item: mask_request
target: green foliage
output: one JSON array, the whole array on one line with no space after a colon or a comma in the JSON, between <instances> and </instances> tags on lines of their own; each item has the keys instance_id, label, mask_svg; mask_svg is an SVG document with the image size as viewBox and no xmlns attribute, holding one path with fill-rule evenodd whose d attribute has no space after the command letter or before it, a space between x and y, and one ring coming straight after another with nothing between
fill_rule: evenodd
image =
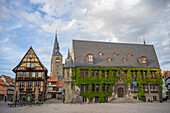
<instances>
[{"instance_id":1,"label":"green foliage","mask_svg":"<svg viewBox=\"0 0 170 113\"><path fill-rule=\"evenodd\" d=\"M161 70L159 69L141 68L119 68L103 67L78 67L76 68L72 68L72 78L71 87L73 87L73 85L81 86L81 84L88 84L88 92L80 92L80 95L84 97L89 97L87 98L91 101L94 97L98 96L100 102L105 102L105 97L111 96L112 94L112 87L117 81L119 77L123 78L125 81L125 83L133 83L133 77L136 77L135 76L134 72L132 78L131 75L131 71L137 71L137 81L139 92L137 95L139 99L140 100L141 100L143 95L144 95L143 86L143 84L159 84L159 90L162 91L162 83ZM89 71L89 76L87 77L82 78L80 75L80 69L88 69ZM105 92L101 91L102 89L102 84L109 84L110 86L110 92ZM92 92L92 84L99 84L100 86L100 91L98 92ZM156 71L157 73L156 75L157 79L151 79L150 75L150 71ZM92 77L92 70L99 70L99 77ZM127 70L127 77L124 77L120 76L120 69L121 69L123 74L125 70L126 72ZM142 72L144 76L144 71L147 72L148 77L143 76L145 77L143 79L141 76L141 72ZM116 70L117 72L117 77L114 77L113 74L113 70ZM102 77L102 72L100 71L105 71L105 77ZM109 71L109 75L107 75L107 71ZM75 82L72 81L75 80Z\"/></svg>"}]
</instances>

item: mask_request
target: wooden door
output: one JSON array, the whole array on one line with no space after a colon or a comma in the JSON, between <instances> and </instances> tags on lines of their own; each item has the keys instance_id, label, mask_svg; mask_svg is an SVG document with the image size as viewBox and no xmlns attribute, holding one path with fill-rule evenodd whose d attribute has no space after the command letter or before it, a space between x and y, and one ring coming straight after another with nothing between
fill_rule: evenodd
<instances>
[{"instance_id":1,"label":"wooden door","mask_svg":"<svg viewBox=\"0 0 170 113\"><path fill-rule=\"evenodd\" d=\"M118 96L119 98L124 97L124 93L123 88L119 88L118 91Z\"/></svg>"}]
</instances>

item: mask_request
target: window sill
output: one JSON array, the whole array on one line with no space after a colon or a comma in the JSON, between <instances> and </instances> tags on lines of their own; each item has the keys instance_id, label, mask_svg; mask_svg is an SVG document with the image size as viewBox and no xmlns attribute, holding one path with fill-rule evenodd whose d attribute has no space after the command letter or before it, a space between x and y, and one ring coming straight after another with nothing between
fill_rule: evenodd
<instances>
[{"instance_id":1,"label":"window sill","mask_svg":"<svg viewBox=\"0 0 170 113\"><path fill-rule=\"evenodd\" d=\"M89 76L80 76L80 78L84 78Z\"/></svg>"}]
</instances>

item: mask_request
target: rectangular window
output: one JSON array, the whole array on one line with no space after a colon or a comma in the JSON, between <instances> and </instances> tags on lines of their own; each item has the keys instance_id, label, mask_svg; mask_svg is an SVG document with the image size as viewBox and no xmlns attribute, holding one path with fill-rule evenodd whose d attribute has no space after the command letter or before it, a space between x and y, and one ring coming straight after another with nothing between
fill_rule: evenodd
<instances>
[{"instance_id":1,"label":"rectangular window","mask_svg":"<svg viewBox=\"0 0 170 113\"><path fill-rule=\"evenodd\" d=\"M100 71L102 72L102 76L105 76L105 71Z\"/></svg>"},{"instance_id":2,"label":"rectangular window","mask_svg":"<svg viewBox=\"0 0 170 113\"><path fill-rule=\"evenodd\" d=\"M97 95L95 98L95 102L98 102L99 101L99 97Z\"/></svg>"},{"instance_id":3,"label":"rectangular window","mask_svg":"<svg viewBox=\"0 0 170 113\"><path fill-rule=\"evenodd\" d=\"M145 77L149 77L147 75L147 71L143 72L145 73Z\"/></svg>"},{"instance_id":4,"label":"rectangular window","mask_svg":"<svg viewBox=\"0 0 170 113\"><path fill-rule=\"evenodd\" d=\"M156 101L157 100L156 96L153 96L153 100Z\"/></svg>"},{"instance_id":5,"label":"rectangular window","mask_svg":"<svg viewBox=\"0 0 170 113\"><path fill-rule=\"evenodd\" d=\"M115 70L113 70L113 76L115 77L117 75L117 71Z\"/></svg>"},{"instance_id":6,"label":"rectangular window","mask_svg":"<svg viewBox=\"0 0 170 113\"><path fill-rule=\"evenodd\" d=\"M107 91L110 91L110 85L107 85Z\"/></svg>"},{"instance_id":7,"label":"rectangular window","mask_svg":"<svg viewBox=\"0 0 170 113\"><path fill-rule=\"evenodd\" d=\"M19 72L19 77L23 77L23 72Z\"/></svg>"},{"instance_id":8,"label":"rectangular window","mask_svg":"<svg viewBox=\"0 0 170 113\"><path fill-rule=\"evenodd\" d=\"M93 55L88 55L88 58L89 62L93 62Z\"/></svg>"},{"instance_id":9,"label":"rectangular window","mask_svg":"<svg viewBox=\"0 0 170 113\"><path fill-rule=\"evenodd\" d=\"M146 58L142 58L142 63L146 64Z\"/></svg>"},{"instance_id":10,"label":"rectangular window","mask_svg":"<svg viewBox=\"0 0 170 113\"><path fill-rule=\"evenodd\" d=\"M105 84L103 84L102 87L102 91L105 91Z\"/></svg>"},{"instance_id":11,"label":"rectangular window","mask_svg":"<svg viewBox=\"0 0 170 113\"><path fill-rule=\"evenodd\" d=\"M24 88L25 84L25 82L21 81L19 83L19 88Z\"/></svg>"},{"instance_id":12,"label":"rectangular window","mask_svg":"<svg viewBox=\"0 0 170 113\"><path fill-rule=\"evenodd\" d=\"M32 72L32 77L36 77L36 72Z\"/></svg>"},{"instance_id":13,"label":"rectangular window","mask_svg":"<svg viewBox=\"0 0 170 113\"><path fill-rule=\"evenodd\" d=\"M140 71L141 75L142 78L143 76L143 71Z\"/></svg>"},{"instance_id":14,"label":"rectangular window","mask_svg":"<svg viewBox=\"0 0 170 113\"><path fill-rule=\"evenodd\" d=\"M80 69L80 76L88 76L88 69Z\"/></svg>"},{"instance_id":15,"label":"rectangular window","mask_svg":"<svg viewBox=\"0 0 170 113\"><path fill-rule=\"evenodd\" d=\"M33 63L31 63L31 67L35 67L35 64Z\"/></svg>"},{"instance_id":16,"label":"rectangular window","mask_svg":"<svg viewBox=\"0 0 170 113\"><path fill-rule=\"evenodd\" d=\"M95 91L95 86L96 85L92 84L92 91Z\"/></svg>"},{"instance_id":17,"label":"rectangular window","mask_svg":"<svg viewBox=\"0 0 170 113\"><path fill-rule=\"evenodd\" d=\"M86 84L85 87L85 91L88 91L88 84Z\"/></svg>"},{"instance_id":18,"label":"rectangular window","mask_svg":"<svg viewBox=\"0 0 170 113\"><path fill-rule=\"evenodd\" d=\"M37 85L38 88L40 88L40 84L41 82L40 81L36 81L35 84L35 89Z\"/></svg>"},{"instance_id":19,"label":"rectangular window","mask_svg":"<svg viewBox=\"0 0 170 113\"><path fill-rule=\"evenodd\" d=\"M127 78L127 71L124 71L124 74Z\"/></svg>"},{"instance_id":20,"label":"rectangular window","mask_svg":"<svg viewBox=\"0 0 170 113\"><path fill-rule=\"evenodd\" d=\"M83 97L83 102L87 102L87 97Z\"/></svg>"},{"instance_id":21,"label":"rectangular window","mask_svg":"<svg viewBox=\"0 0 170 113\"><path fill-rule=\"evenodd\" d=\"M133 71L130 72L131 77L133 77Z\"/></svg>"},{"instance_id":22,"label":"rectangular window","mask_svg":"<svg viewBox=\"0 0 170 113\"><path fill-rule=\"evenodd\" d=\"M25 72L25 77L29 77L30 76L30 72Z\"/></svg>"},{"instance_id":23,"label":"rectangular window","mask_svg":"<svg viewBox=\"0 0 170 113\"><path fill-rule=\"evenodd\" d=\"M109 70L106 71L107 76L109 76Z\"/></svg>"},{"instance_id":24,"label":"rectangular window","mask_svg":"<svg viewBox=\"0 0 170 113\"><path fill-rule=\"evenodd\" d=\"M53 90L58 91L59 91L59 87L57 90L57 87L53 87Z\"/></svg>"},{"instance_id":25,"label":"rectangular window","mask_svg":"<svg viewBox=\"0 0 170 113\"><path fill-rule=\"evenodd\" d=\"M27 83L27 88L32 88L32 82L30 81L28 82Z\"/></svg>"},{"instance_id":26,"label":"rectangular window","mask_svg":"<svg viewBox=\"0 0 170 113\"><path fill-rule=\"evenodd\" d=\"M148 85L146 84L143 85L143 90L146 91L148 91Z\"/></svg>"},{"instance_id":27,"label":"rectangular window","mask_svg":"<svg viewBox=\"0 0 170 113\"><path fill-rule=\"evenodd\" d=\"M153 91L153 84L150 84L150 90Z\"/></svg>"},{"instance_id":28,"label":"rectangular window","mask_svg":"<svg viewBox=\"0 0 170 113\"><path fill-rule=\"evenodd\" d=\"M137 71L135 71L135 77L137 77Z\"/></svg>"},{"instance_id":29,"label":"rectangular window","mask_svg":"<svg viewBox=\"0 0 170 113\"><path fill-rule=\"evenodd\" d=\"M26 67L30 67L30 62L27 62L26 65Z\"/></svg>"},{"instance_id":30,"label":"rectangular window","mask_svg":"<svg viewBox=\"0 0 170 113\"><path fill-rule=\"evenodd\" d=\"M92 76L99 76L99 70L92 70Z\"/></svg>"},{"instance_id":31,"label":"rectangular window","mask_svg":"<svg viewBox=\"0 0 170 113\"><path fill-rule=\"evenodd\" d=\"M100 88L99 84L96 84L96 91L99 91L100 89Z\"/></svg>"},{"instance_id":32,"label":"rectangular window","mask_svg":"<svg viewBox=\"0 0 170 113\"><path fill-rule=\"evenodd\" d=\"M81 84L80 91L84 91L84 86L85 85Z\"/></svg>"},{"instance_id":33,"label":"rectangular window","mask_svg":"<svg viewBox=\"0 0 170 113\"><path fill-rule=\"evenodd\" d=\"M51 82L51 85L57 85L57 82Z\"/></svg>"},{"instance_id":34,"label":"rectangular window","mask_svg":"<svg viewBox=\"0 0 170 113\"><path fill-rule=\"evenodd\" d=\"M38 72L38 77L42 77L42 72Z\"/></svg>"},{"instance_id":35,"label":"rectangular window","mask_svg":"<svg viewBox=\"0 0 170 113\"><path fill-rule=\"evenodd\" d=\"M158 85L155 84L154 87L154 91L158 91Z\"/></svg>"},{"instance_id":36,"label":"rectangular window","mask_svg":"<svg viewBox=\"0 0 170 113\"><path fill-rule=\"evenodd\" d=\"M154 70L153 75L153 77L156 77L156 72Z\"/></svg>"}]
</instances>

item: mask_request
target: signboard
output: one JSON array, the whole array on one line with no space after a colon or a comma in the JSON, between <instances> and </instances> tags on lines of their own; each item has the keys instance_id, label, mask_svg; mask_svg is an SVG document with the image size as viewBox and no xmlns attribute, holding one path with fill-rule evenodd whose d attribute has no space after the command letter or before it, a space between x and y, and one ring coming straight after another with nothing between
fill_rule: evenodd
<instances>
[{"instance_id":1,"label":"signboard","mask_svg":"<svg viewBox=\"0 0 170 113\"><path fill-rule=\"evenodd\" d=\"M133 78L133 88L136 89L137 89L137 87L136 78Z\"/></svg>"},{"instance_id":2,"label":"signboard","mask_svg":"<svg viewBox=\"0 0 170 113\"><path fill-rule=\"evenodd\" d=\"M136 78L133 78L133 82L136 82Z\"/></svg>"},{"instance_id":3,"label":"signboard","mask_svg":"<svg viewBox=\"0 0 170 113\"><path fill-rule=\"evenodd\" d=\"M137 83L133 83L133 88L136 89L137 89Z\"/></svg>"}]
</instances>

